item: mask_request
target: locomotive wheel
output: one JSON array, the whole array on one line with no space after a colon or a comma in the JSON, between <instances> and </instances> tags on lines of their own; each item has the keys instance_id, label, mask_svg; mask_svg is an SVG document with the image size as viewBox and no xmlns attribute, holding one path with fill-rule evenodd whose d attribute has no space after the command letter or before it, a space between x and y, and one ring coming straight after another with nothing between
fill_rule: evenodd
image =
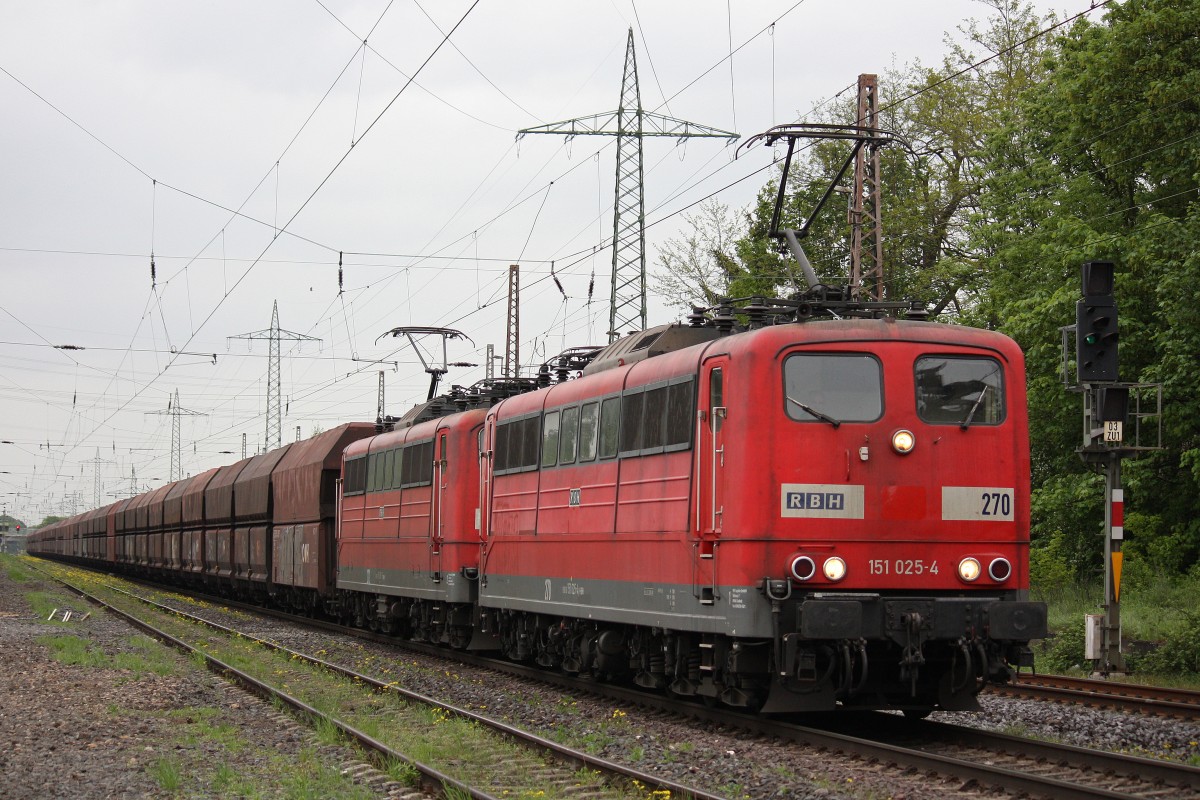
<instances>
[{"instance_id":1,"label":"locomotive wheel","mask_svg":"<svg viewBox=\"0 0 1200 800\"><path fill-rule=\"evenodd\" d=\"M905 708L902 713L906 719L917 721L927 718L931 713L933 709L931 708Z\"/></svg>"}]
</instances>

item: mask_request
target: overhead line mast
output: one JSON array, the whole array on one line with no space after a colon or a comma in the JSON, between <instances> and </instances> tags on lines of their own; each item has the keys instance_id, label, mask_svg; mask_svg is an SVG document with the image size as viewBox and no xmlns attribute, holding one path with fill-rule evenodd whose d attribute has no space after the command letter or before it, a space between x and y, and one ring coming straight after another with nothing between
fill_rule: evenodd
<instances>
[{"instance_id":1,"label":"overhead line mast","mask_svg":"<svg viewBox=\"0 0 1200 800\"><path fill-rule=\"evenodd\" d=\"M173 400L169 402L168 409L164 411L145 412L154 415L168 415L172 417L172 435L170 469L170 481L177 481L182 478L181 453L181 433L180 416L207 416L203 413L182 408L179 398L179 393L177 388L174 393Z\"/></svg>"},{"instance_id":2,"label":"overhead line mast","mask_svg":"<svg viewBox=\"0 0 1200 800\"><path fill-rule=\"evenodd\" d=\"M279 448L281 444L281 421L280 372L280 343L283 338L292 341L321 341L319 338L279 329L278 304L276 299L273 306L271 325L269 329L226 337L230 339L260 340L265 339L270 342L269 353L266 424L266 438L264 446L264 452Z\"/></svg>"},{"instance_id":3,"label":"overhead line mast","mask_svg":"<svg viewBox=\"0 0 1200 800\"><path fill-rule=\"evenodd\" d=\"M612 281L608 341L615 341L624 329L646 329L646 293L643 138L648 136L686 138L712 138L737 139L738 134L643 110L641 105L633 33L631 26L628 35L620 105L618 110L519 130L518 137L532 133L560 134L570 137L581 135L608 135L617 137L617 152L614 209Z\"/></svg>"}]
</instances>

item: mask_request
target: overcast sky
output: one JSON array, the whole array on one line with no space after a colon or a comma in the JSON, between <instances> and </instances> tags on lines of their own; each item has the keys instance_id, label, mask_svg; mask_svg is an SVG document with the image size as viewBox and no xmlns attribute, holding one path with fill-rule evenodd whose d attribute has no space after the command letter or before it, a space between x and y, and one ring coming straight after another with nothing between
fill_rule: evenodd
<instances>
[{"instance_id":1,"label":"overcast sky","mask_svg":"<svg viewBox=\"0 0 1200 800\"><path fill-rule=\"evenodd\" d=\"M800 116L852 86L857 75L917 61L936 67L946 51L945 33L991 9L970 0L543 1L401 0L250 2L5 2L0 3L0 441L0 499L9 512L34 524L47 514L92 508L98 481L103 504L170 479L171 417L164 413L174 392L191 415L180 418L184 475L240 458L243 433L253 454L265 442L268 342L228 338L268 329L275 300L282 329L321 340L282 343L283 442L348 421L375 418L379 368L385 368L387 411L398 415L425 396L429 381L411 347L379 334L399 325L454 326L474 340L450 342L450 360L480 364L452 370L446 382L469 385L482 377L485 345L504 353L507 264L521 264L521 361L533 365L567 347L605 342L608 312L615 151L612 137L514 136L519 128L612 110L618 103L628 28L635 30L643 107L747 136ZM733 208L747 207L765 182L770 150L735 153L717 140L650 140L645 145L646 262L653 268L656 244L684 230L680 210L711 194ZM1060 0L1037 7L1072 15L1089 6L1087 0ZM670 321L673 315L651 297L650 325ZM548 277L552 262L567 299Z\"/></svg>"}]
</instances>

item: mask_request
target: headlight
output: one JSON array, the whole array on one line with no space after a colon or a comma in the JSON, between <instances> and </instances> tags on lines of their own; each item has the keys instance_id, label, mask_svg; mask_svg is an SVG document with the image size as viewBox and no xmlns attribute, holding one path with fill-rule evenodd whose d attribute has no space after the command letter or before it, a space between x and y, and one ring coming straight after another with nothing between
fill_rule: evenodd
<instances>
[{"instance_id":1,"label":"headlight","mask_svg":"<svg viewBox=\"0 0 1200 800\"><path fill-rule=\"evenodd\" d=\"M812 558L805 556L798 556L791 562L791 574L799 581L808 581L816 574L816 566Z\"/></svg>"},{"instance_id":2,"label":"headlight","mask_svg":"<svg viewBox=\"0 0 1200 800\"><path fill-rule=\"evenodd\" d=\"M1006 558L999 557L992 560L989 565L988 572L990 577L996 582L1001 583L1005 581L1010 577L1012 570L1010 562Z\"/></svg>"},{"instance_id":3,"label":"headlight","mask_svg":"<svg viewBox=\"0 0 1200 800\"><path fill-rule=\"evenodd\" d=\"M981 572L981 566L979 561L972 557L962 559L958 566L958 575L963 581L972 582L978 578Z\"/></svg>"},{"instance_id":4,"label":"headlight","mask_svg":"<svg viewBox=\"0 0 1200 800\"><path fill-rule=\"evenodd\" d=\"M845 562L842 558L834 556L825 560L822 570L825 578L833 582L839 581L846 575L846 566Z\"/></svg>"},{"instance_id":5,"label":"headlight","mask_svg":"<svg viewBox=\"0 0 1200 800\"><path fill-rule=\"evenodd\" d=\"M915 436L910 430L901 429L893 433L892 438L892 446L896 452L903 455L907 454L913 450L915 446Z\"/></svg>"}]
</instances>

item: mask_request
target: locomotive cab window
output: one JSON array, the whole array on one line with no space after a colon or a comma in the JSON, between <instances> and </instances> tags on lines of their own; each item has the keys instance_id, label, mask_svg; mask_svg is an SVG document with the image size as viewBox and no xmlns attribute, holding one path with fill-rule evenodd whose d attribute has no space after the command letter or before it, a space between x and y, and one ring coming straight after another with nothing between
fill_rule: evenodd
<instances>
[{"instance_id":1,"label":"locomotive cab window","mask_svg":"<svg viewBox=\"0 0 1200 800\"><path fill-rule=\"evenodd\" d=\"M791 419L801 422L821 422L837 426L844 422L868 422L878 420L882 414L882 376L880 363L871 355L852 353L797 353L787 357L783 364L784 390L784 402L787 414Z\"/></svg>"},{"instance_id":2,"label":"locomotive cab window","mask_svg":"<svg viewBox=\"0 0 1200 800\"><path fill-rule=\"evenodd\" d=\"M1002 367L997 360L989 357L925 356L917 359L914 368L917 413L921 420L933 424L952 424L967 427L971 425L998 425L1005 419L1006 414Z\"/></svg>"}]
</instances>

